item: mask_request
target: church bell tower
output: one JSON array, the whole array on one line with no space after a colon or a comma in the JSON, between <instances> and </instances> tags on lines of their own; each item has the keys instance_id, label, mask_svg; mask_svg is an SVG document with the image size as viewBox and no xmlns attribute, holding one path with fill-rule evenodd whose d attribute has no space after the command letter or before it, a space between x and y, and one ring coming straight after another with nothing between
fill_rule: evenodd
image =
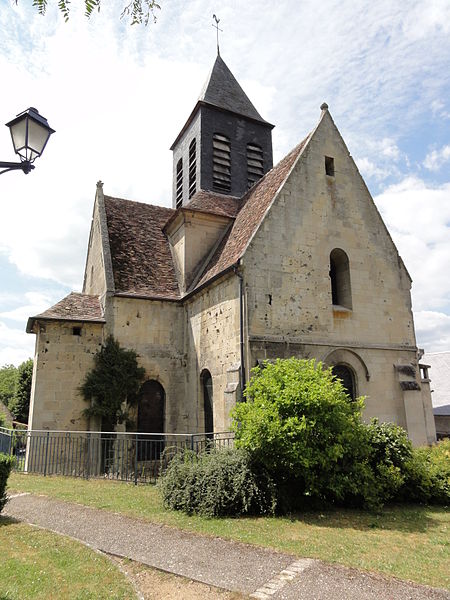
<instances>
[{"instance_id":1,"label":"church bell tower","mask_svg":"<svg viewBox=\"0 0 450 600\"><path fill-rule=\"evenodd\" d=\"M171 147L173 154L173 208L178 208L187 204L197 191L202 190L220 194L242 197L255 182L271 169L273 164L271 132L274 126L263 119L259 114L221 57L219 53L193 111Z\"/></svg>"}]
</instances>

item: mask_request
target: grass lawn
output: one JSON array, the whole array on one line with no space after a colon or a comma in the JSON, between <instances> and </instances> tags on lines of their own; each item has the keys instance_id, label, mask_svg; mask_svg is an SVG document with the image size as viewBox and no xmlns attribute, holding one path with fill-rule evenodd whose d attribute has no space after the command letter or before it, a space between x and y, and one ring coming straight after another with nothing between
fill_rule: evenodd
<instances>
[{"instance_id":1,"label":"grass lawn","mask_svg":"<svg viewBox=\"0 0 450 600\"><path fill-rule=\"evenodd\" d=\"M20 523L0 516L0 600L15 600L27 598L40 599L122 599L135 599L136 595L131 585L125 577L111 561L79 543L64 537Z\"/></svg>"},{"instance_id":2,"label":"grass lawn","mask_svg":"<svg viewBox=\"0 0 450 600\"><path fill-rule=\"evenodd\" d=\"M231 518L211 519L188 515L164 509L157 488L149 485L136 487L131 484L101 480L88 480L18 474L12 474L9 480L9 489L16 491L24 491L41 494L98 508L118 512L150 521L177 527L195 532L213 535L268 547L306 557L313 557L354 567L372 570L433 586L450 588L450 512L446 508L409 505L387 507L378 515L356 510L340 510L321 512L310 512L288 517Z\"/></svg>"}]
</instances>

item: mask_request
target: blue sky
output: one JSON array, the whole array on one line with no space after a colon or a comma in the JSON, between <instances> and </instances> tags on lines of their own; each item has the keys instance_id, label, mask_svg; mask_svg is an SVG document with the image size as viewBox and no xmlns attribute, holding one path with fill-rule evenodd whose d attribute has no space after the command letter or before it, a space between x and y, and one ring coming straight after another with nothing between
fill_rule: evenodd
<instances>
[{"instance_id":1,"label":"blue sky","mask_svg":"<svg viewBox=\"0 0 450 600\"><path fill-rule=\"evenodd\" d=\"M103 179L106 194L167 206L171 205L171 155L169 148L191 110L215 58L215 32L211 25L213 12L221 18L221 54L263 117L276 125L273 135L275 161L279 160L317 124L320 104L325 100L379 208L413 279L413 304L418 345L432 351L450 350L450 15L449 0L405 1L304 0L256 1L222 1L219 6L205 0L162 0L157 22L146 27L131 27L119 18L123 1L110 0L89 22L75 9L66 25L51 0L46 18L39 16L29 0L0 0L0 70L4 83L0 103L0 114L4 123L29 106L36 106L56 131L32 174L8 173L0 177L0 364L18 363L33 354L34 336L24 333L27 317L46 309L70 291L81 289L96 180ZM14 160L8 129L0 133L0 160Z\"/></svg>"}]
</instances>

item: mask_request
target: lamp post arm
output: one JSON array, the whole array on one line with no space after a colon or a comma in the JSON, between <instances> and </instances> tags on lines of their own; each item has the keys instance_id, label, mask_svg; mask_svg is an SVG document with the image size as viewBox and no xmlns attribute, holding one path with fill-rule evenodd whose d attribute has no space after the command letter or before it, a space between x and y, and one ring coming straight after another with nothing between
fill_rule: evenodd
<instances>
[{"instance_id":1,"label":"lamp post arm","mask_svg":"<svg viewBox=\"0 0 450 600\"><path fill-rule=\"evenodd\" d=\"M36 167L28 161L16 162L8 162L0 161L0 169L4 169L0 171L0 175L6 172L14 170L22 170L26 174L27 174Z\"/></svg>"}]
</instances>

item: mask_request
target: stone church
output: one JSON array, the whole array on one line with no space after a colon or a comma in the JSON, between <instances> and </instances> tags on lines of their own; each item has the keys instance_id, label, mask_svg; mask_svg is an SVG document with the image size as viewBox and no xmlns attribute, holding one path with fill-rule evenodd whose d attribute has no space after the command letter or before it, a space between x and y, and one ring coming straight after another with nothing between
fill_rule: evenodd
<instances>
[{"instance_id":1,"label":"stone church","mask_svg":"<svg viewBox=\"0 0 450 600\"><path fill-rule=\"evenodd\" d=\"M295 356L317 359L333 367L351 397L366 395L365 417L395 422L406 428L415 445L436 440L428 379L421 377L411 306L411 279L362 178L326 106L322 104L319 120L308 136L273 168L271 134L273 126L261 117L219 54L196 104L173 144L173 190L172 209L106 195L101 182L97 184L82 293L72 293L49 309L29 319L26 331L37 335L30 419L31 429L86 430L95 428L81 414L86 405L77 391L103 341L111 334L125 347L135 350L146 373L137 411L137 431L172 433L226 431L230 425L230 410L240 400L252 368L263 360Z\"/></svg>"}]
</instances>

